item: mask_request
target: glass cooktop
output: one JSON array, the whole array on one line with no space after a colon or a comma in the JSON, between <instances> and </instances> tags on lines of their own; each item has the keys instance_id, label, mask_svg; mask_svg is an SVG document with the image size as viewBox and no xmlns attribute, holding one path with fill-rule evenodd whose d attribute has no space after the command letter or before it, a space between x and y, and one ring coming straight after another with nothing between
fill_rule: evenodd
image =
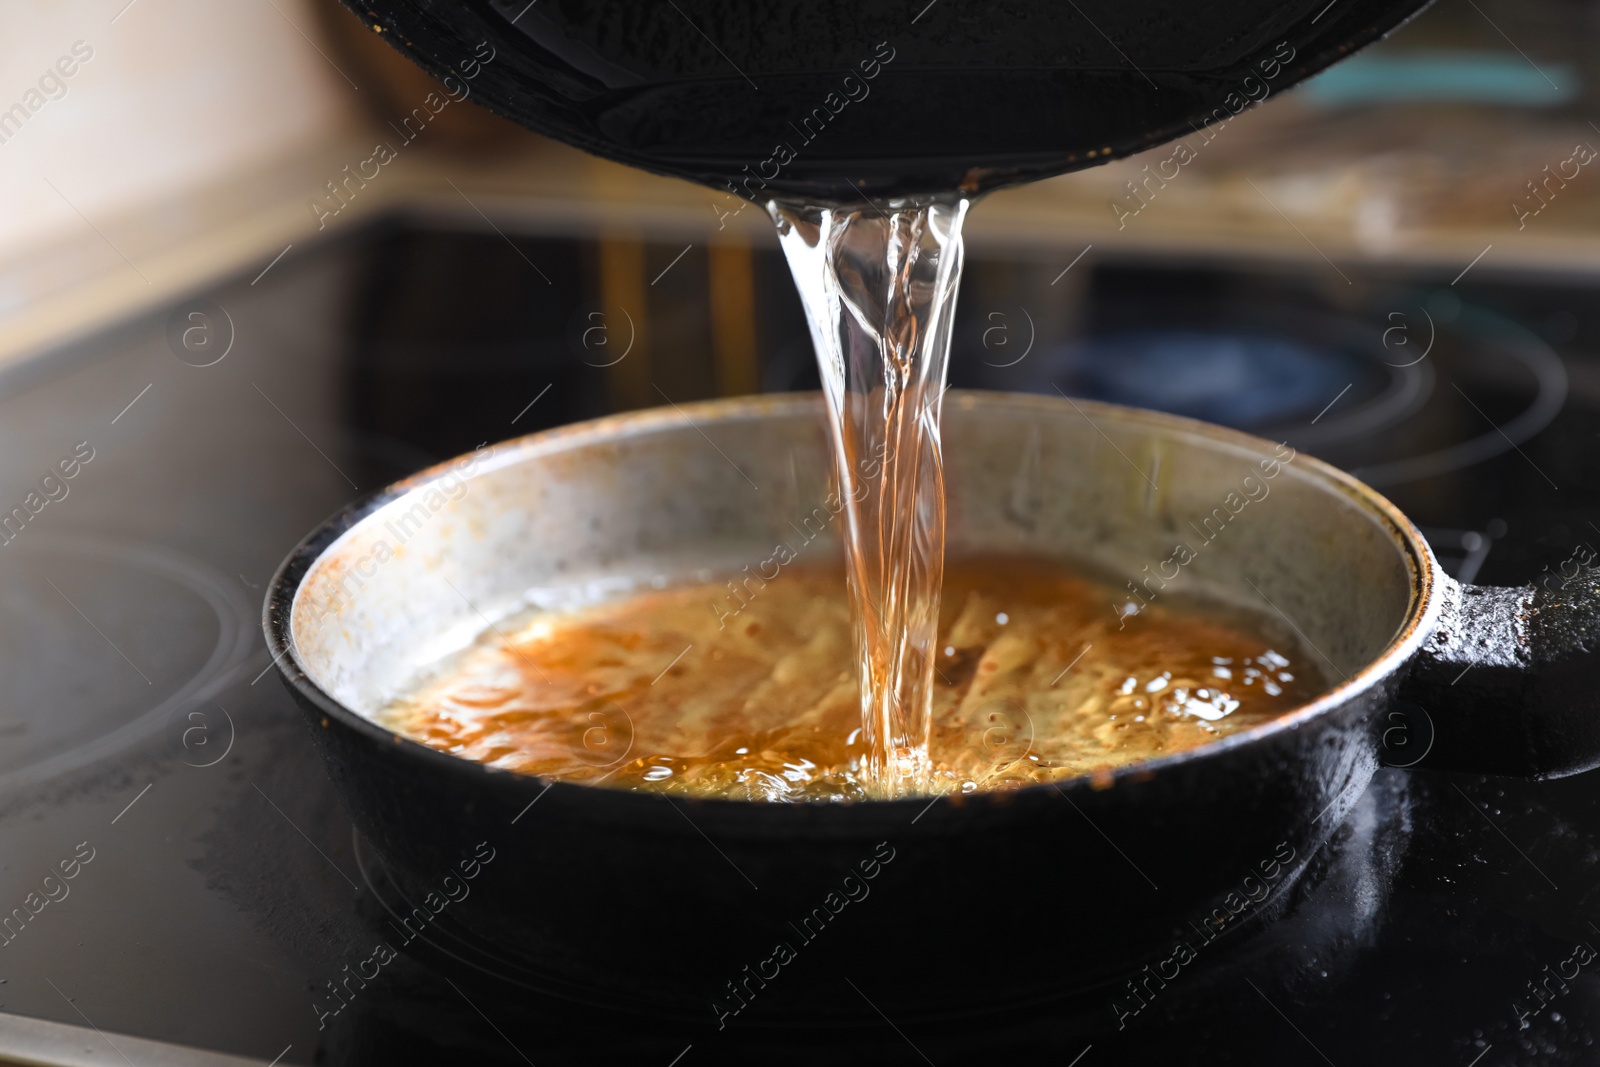
<instances>
[{"instance_id":1,"label":"glass cooktop","mask_svg":"<svg viewBox=\"0 0 1600 1067\"><path fill-rule=\"evenodd\" d=\"M1600 776L1529 782L1386 768L1289 895L1224 937L1137 1012L1113 1009L1114 991L1049 1001L1005 1015L775 1028L755 1022L719 1028L710 1004L701 1022L664 1020L552 997L467 932L438 927L368 982L344 982L404 902L353 829L265 649L257 620L268 577L299 537L344 503L425 465L488 442L624 408L750 389L815 388L808 338L779 253L646 242L623 250L595 241L449 229L396 216L0 374L0 890L0 1054L34 1062L411 1062L703 1064L844 1062L945 1065L1018 1059L1080 1067L1132 1062L1506 1065L1592 1063L1599 1022ZM1178 264L1155 259L1084 259L1061 286L1063 254L973 252L951 371L955 386L1068 393L1177 411L1277 437L1363 475L1414 518L1457 577L1494 584L1526 583L1600 541L1600 304L1596 279L1365 271L1355 284L1330 286L1325 265ZM1071 953L1077 915L1042 916L1029 931L987 931L983 900L951 900L951 928L1028 939L1042 952ZM1109 894L1148 893L1133 864L1162 847L1151 839L1082 858ZM506 829L505 848L539 832L534 816Z\"/></svg>"}]
</instances>

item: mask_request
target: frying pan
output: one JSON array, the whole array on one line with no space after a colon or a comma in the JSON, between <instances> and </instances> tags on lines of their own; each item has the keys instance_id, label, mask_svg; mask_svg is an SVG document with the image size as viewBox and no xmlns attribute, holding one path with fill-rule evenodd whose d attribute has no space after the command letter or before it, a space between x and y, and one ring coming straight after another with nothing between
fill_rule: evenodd
<instances>
[{"instance_id":1,"label":"frying pan","mask_svg":"<svg viewBox=\"0 0 1600 1067\"><path fill-rule=\"evenodd\" d=\"M456 99L464 95L525 126L611 160L707 184L728 196L844 202L962 190L971 194L1123 157L1231 118L1390 32L1421 8L1427 0L1135 0L993 0L979 9L933 0L691 0L669 5L624 0L342 0L365 24L436 77ZM407 124L408 131L428 124L428 107L419 99ZM719 216L739 206L719 202Z\"/></svg>"},{"instance_id":2,"label":"frying pan","mask_svg":"<svg viewBox=\"0 0 1600 1067\"><path fill-rule=\"evenodd\" d=\"M1379 762L1535 776L1567 775L1600 763L1595 654L1600 588L1591 574L1519 589L1462 587L1442 572L1417 529L1385 499L1347 474L1276 444L1173 415L1037 396L951 392L944 403L949 552L1013 552L1058 557L1133 576L1187 542L1196 552L1171 588L1257 612L1288 628L1333 684L1318 699L1275 720L1199 748L1092 777L1007 791L878 802L785 804L682 798L539 779L469 762L400 737L371 718L427 664L534 600L617 587L645 573L687 578L698 568L764 559L829 492L820 399L801 395L731 400L621 415L507 442L413 476L337 513L290 554L273 580L263 613L267 640L365 840L420 909L416 925L447 921L500 950L560 995L714 1022L815 1018L813 992L848 977L871 986L874 1007L894 1019L1007 1005L1096 987L1160 959L1180 934L1222 928L1260 895L1282 893L1359 797ZM484 851L490 854L461 900L440 895Z\"/></svg>"}]
</instances>

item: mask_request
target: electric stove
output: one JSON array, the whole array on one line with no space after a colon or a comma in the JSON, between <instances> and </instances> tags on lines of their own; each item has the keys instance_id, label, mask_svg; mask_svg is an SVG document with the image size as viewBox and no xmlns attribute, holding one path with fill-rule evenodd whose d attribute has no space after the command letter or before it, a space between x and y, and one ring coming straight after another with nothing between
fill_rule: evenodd
<instances>
[{"instance_id":1,"label":"electric stove","mask_svg":"<svg viewBox=\"0 0 1600 1067\"><path fill-rule=\"evenodd\" d=\"M560 998L468 930L436 922L373 977L362 967L410 904L352 828L266 651L258 622L266 580L298 539L339 506L420 467L490 442L641 403L695 400L742 373L768 390L816 387L807 334L777 247L749 254L749 344L729 357L708 292L716 276L704 246L639 244L634 307L621 302L598 240L472 230L397 214L0 374L0 868L0 1053L26 1062L501 1063L971 1063L1023 1058L1075 1067L1109 1063L1575 1065L1600 1058L1600 896L1600 776L1529 782L1387 767L1302 875L1161 983L1051 996L1000 1015L776 1028L753 1012L723 1028L709 1003L703 1020L659 1019ZM1423 526L1445 566L1463 580L1512 585L1555 573L1599 539L1600 278L1348 269L1347 286L1327 266L1087 257L1064 276L1044 253L978 249L970 259L951 377L956 386L1068 393L1183 412L1277 438L1361 474ZM1095 915L1042 915L1026 930L987 927L984 900L952 900L944 937L1008 937L1023 951L1071 956L1075 929ZM1128 839L1083 856L1083 877L1163 905L1138 868L1162 843ZM537 808L506 828L499 849L538 832ZM638 945L639 964L671 980L672 962ZM798 970L784 980L838 984L837 976ZM639 907L650 907L649 872L639 872ZM872 978L842 994L872 1001Z\"/></svg>"}]
</instances>

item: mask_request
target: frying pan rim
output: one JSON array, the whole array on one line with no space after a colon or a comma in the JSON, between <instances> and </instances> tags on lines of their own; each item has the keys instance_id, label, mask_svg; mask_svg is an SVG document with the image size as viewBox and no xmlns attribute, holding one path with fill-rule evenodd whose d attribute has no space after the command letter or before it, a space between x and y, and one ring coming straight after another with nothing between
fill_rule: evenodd
<instances>
[{"instance_id":1,"label":"frying pan rim","mask_svg":"<svg viewBox=\"0 0 1600 1067\"><path fill-rule=\"evenodd\" d=\"M794 812L797 822L832 821L826 812L839 812L844 820L859 819L863 807L887 817L918 808L1001 805L1149 780L1209 761L1228 758L1234 751L1299 730L1356 702L1404 667L1433 632L1442 609L1443 578L1426 540L1398 508L1361 480L1310 455L1299 453L1290 461L1299 474L1337 491L1386 529L1407 564L1411 585L1406 615L1387 645L1356 672L1308 703L1251 728L1186 751L1062 781L978 793L832 803L771 804L721 798L673 797L706 813L764 812L762 819L783 818L775 812ZM272 576L263 605L263 628L272 661L287 684L326 718L448 773L477 777L485 783L587 796L591 804L648 806L667 800L667 795L591 786L496 768L422 745L342 704L313 680L292 639L295 604L317 562L332 553L364 520L394 501L427 488L456 469L461 457L453 457L350 502L314 528L289 553ZM697 428L775 416L822 415L822 394L813 392L724 398L616 414L510 439L494 444L474 475L588 445L681 428L686 421ZM1152 426L1171 435L1188 434L1259 455L1273 443L1243 432L1178 415L1089 400L1065 400L1039 394L950 390L944 400L962 409L1030 407L1056 413L1096 415L1125 424Z\"/></svg>"}]
</instances>

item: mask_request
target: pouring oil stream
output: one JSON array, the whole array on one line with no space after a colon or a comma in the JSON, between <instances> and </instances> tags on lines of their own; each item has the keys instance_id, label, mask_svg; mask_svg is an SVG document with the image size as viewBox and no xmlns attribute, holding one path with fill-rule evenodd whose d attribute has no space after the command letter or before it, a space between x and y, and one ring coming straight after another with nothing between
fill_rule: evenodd
<instances>
[{"instance_id":1,"label":"pouring oil stream","mask_svg":"<svg viewBox=\"0 0 1600 1067\"><path fill-rule=\"evenodd\" d=\"M772 202L768 205L807 315L821 373L844 520L845 557L861 686L863 739L869 752L863 774L870 795L884 799L925 793L929 785L932 687L944 559L945 511L940 423L953 320L963 259L962 228L970 200L953 195L856 206Z\"/></svg>"}]
</instances>

